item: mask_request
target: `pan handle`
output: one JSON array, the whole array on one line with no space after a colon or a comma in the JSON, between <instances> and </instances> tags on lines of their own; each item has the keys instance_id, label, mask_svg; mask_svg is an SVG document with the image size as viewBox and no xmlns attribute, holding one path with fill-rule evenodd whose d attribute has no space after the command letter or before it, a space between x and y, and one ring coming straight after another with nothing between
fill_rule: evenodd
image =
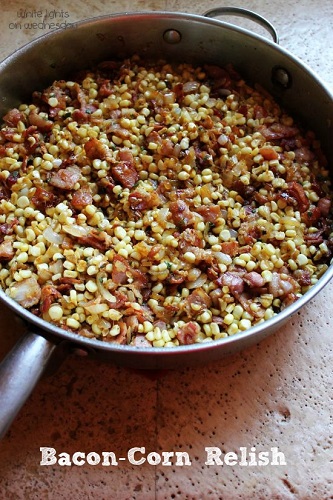
<instances>
[{"instance_id":1,"label":"pan handle","mask_svg":"<svg viewBox=\"0 0 333 500\"><path fill-rule=\"evenodd\" d=\"M4 436L9 427L19 411L31 393L42 374L56 346L51 342L42 336L32 332L28 332L22 337L5 358L0 365L0 439Z\"/></svg>"},{"instance_id":2,"label":"pan handle","mask_svg":"<svg viewBox=\"0 0 333 500\"><path fill-rule=\"evenodd\" d=\"M267 19L260 15L255 12L251 11L247 9L235 7L218 7L210 10L203 14L206 17L213 18L222 15L234 15L251 19L264 28L269 32L272 37L273 41L278 44L279 42L279 37L277 32L275 28Z\"/></svg>"}]
</instances>

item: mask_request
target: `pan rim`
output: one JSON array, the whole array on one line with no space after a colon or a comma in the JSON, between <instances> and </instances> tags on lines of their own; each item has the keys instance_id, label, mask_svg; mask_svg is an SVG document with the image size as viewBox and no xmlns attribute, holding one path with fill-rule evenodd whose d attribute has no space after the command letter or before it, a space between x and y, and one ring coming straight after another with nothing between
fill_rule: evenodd
<instances>
[{"instance_id":1,"label":"pan rim","mask_svg":"<svg viewBox=\"0 0 333 500\"><path fill-rule=\"evenodd\" d=\"M61 340L67 340L79 346L115 353L129 353L153 357L175 356L187 353L215 350L225 351L232 345L246 339L251 339L253 343L268 335L281 326L314 298L328 283L333 278L333 262L314 286L294 303L273 317L244 331L236 333L235 335L217 340L200 342L195 344L170 347L140 347L104 342L96 338L88 338L61 328L38 317L18 304L14 300L7 296L4 290L0 287L0 301L29 324L32 331L35 326L41 336L49 334L55 336ZM209 18L199 14L191 14L183 12L139 10L131 12L126 11L93 17L79 21L75 25L75 29L87 27L105 22L113 22L126 20L132 22L137 19L179 20L187 20L217 26L233 32L238 32L253 39L260 41L279 53L284 55L303 68L321 87L326 93L329 99L333 99L333 94L313 70L304 62L279 45L267 38L251 31L218 19ZM5 57L0 63L0 73L10 64L23 56L34 47L43 43L47 40L53 41L67 30L60 28L51 32L43 34L24 44L14 52Z\"/></svg>"}]
</instances>

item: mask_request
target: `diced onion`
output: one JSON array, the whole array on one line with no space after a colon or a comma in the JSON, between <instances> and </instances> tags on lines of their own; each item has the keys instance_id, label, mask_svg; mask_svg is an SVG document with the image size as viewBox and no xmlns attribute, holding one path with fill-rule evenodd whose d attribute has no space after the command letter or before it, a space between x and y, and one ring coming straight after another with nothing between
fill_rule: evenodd
<instances>
[{"instance_id":1,"label":"diced onion","mask_svg":"<svg viewBox=\"0 0 333 500\"><path fill-rule=\"evenodd\" d=\"M88 311L91 314L95 314L97 315L102 313L108 310L109 308L107 304L103 303L96 303L96 300L95 303L91 303L88 305L83 305L84 309Z\"/></svg>"},{"instance_id":2,"label":"diced onion","mask_svg":"<svg viewBox=\"0 0 333 500\"><path fill-rule=\"evenodd\" d=\"M232 259L229 255L222 252L214 252L214 255L219 263L222 264L229 265L232 263Z\"/></svg>"},{"instance_id":3,"label":"diced onion","mask_svg":"<svg viewBox=\"0 0 333 500\"><path fill-rule=\"evenodd\" d=\"M109 302L115 303L116 301L116 297L113 296L104 286L102 280L103 282L103 278L101 274L99 273L96 278L96 282L99 292L103 298Z\"/></svg>"},{"instance_id":4,"label":"diced onion","mask_svg":"<svg viewBox=\"0 0 333 500\"><path fill-rule=\"evenodd\" d=\"M186 287L189 289L194 289L199 288L203 286L207 280L207 275L204 273L202 273L195 281L191 282L186 282Z\"/></svg>"},{"instance_id":5,"label":"diced onion","mask_svg":"<svg viewBox=\"0 0 333 500\"><path fill-rule=\"evenodd\" d=\"M52 244L59 245L63 242L64 238L64 236L54 231L51 226L48 226L43 232L43 236L46 240L47 241Z\"/></svg>"},{"instance_id":6,"label":"diced onion","mask_svg":"<svg viewBox=\"0 0 333 500\"><path fill-rule=\"evenodd\" d=\"M76 224L71 224L73 225L63 225L62 227L63 231L72 236L77 237L83 237L87 236L89 231L88 228L84 227L81 226Z\"/></svg>"},{"instance_id":7,"label":"diced onion","mask_svg":"<svg viewBox=\"0 0 333 500\"><path fill-rule=\"evenodd\" d=\"M185 83L184 82L183 88L183 92L186 93L191 93L195 92L199 89L200 85L200 83L195 81L190 81Z\"/></svg>"}]
</instances>

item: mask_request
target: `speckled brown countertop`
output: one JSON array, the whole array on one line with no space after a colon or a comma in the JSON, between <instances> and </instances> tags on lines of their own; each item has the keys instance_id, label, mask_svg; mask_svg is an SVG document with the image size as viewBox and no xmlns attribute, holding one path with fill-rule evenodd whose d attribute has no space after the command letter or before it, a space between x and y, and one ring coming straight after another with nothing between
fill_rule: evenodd
<instances>
[{"instance_id":1,"label":"speckled brown countertop","mask_svg":"<svg viewBox=\"0 0 333 500\"><path fill-rule=\"evenodd\" d=\"M276 334L260 344L226 360L200 367L157 374L133 371L75 356L68 357L56 373L43 377L0 445L0 498L9 500L108 499L172 499L306 499L322 500L333 498L332 375L333 320L332 316L333 284L331 283L299 314ZM271 20L279 32L281 45L308 63L333 90L333 6L331 0L301 1L253 0L252 2L234 1L232 5L251 8ZM42 34L41 30L19 28L21 9L66 12L68 22L109 13L131 10L167 10L199 13L228 2L171 0L96 1L89 6L82 0L74 0L68 5L62 0L32 2L28 0L14 0L3 5L0 20L0 58L4 57L26 42ZM40 465L41 457L40 447L54 448L59 453L112 451L119 457L126 457L129 449L145 447L145 458L150 453L187 451L192 465L177 466L174 460L171 465L131 464L128 460L109 467L85 464L81 466ZM207 465L206 447L217 447L224 453L254 447L259 452L277 448L285 457L286 465L248 466ZM0 359L23 332L22 326L4 306L0 306Z\"/></svg>"}]
</instances>

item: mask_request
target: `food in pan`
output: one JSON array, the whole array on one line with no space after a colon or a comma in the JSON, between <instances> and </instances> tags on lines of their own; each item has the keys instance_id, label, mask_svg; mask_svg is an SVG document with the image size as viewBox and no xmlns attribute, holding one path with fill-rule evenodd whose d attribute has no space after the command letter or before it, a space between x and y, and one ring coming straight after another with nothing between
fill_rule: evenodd
<instances>
[{"instance_id":1,"label":"food in pan","mask_svg":"<svg viewBox=\"0 0 333 500\"><path fill-rule=\"evenodd\" d=\"M34 314L56 325L86 337L142 347L169 347L217 340L237 333L269 319L294 302L315 284L329 266L333 247L332 230L331 191L327 162L313 133L304 131L261 87L249 86L233 67L174 65L163 62L148 63L135 56L120 62L107 61L68 80L58 80L44 90L34 92L31 102L6 112L0 134L0 285L7 295Z\"/></svg>"}]
</instances>

